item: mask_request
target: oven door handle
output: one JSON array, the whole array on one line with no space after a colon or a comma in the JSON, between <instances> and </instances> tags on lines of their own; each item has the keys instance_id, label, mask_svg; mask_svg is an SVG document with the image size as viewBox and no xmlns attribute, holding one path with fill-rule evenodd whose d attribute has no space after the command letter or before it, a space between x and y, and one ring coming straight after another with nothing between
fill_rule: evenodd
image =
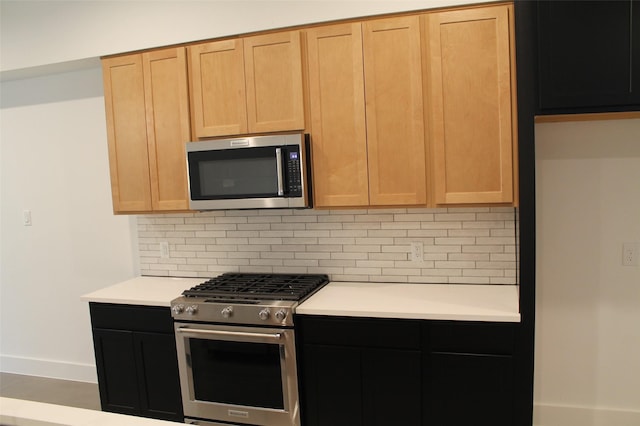
<instances>
[{"instance_id":1,"label":"oven door handle","mask_svg":"<svg viewBox=\"0 0 640 426\"><path fill-rule=\"evenodd\" d=\"M282 339L282 333L277 333L269 334L263 333L241 332L231 331L198 329L187 327L178 327L176 331L187 337L209 337L213 340L235 341L248 342L273 343L279 343Z\"/></svg>"}]
</instances>

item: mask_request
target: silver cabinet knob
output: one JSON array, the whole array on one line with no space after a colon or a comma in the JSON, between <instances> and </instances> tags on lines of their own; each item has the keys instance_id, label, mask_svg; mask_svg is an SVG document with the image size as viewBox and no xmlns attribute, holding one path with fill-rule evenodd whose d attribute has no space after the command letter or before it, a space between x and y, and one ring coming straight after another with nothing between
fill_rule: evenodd
<instances>
[{"instance_id":1,"label":"silver cabinet knob","mask_svg":"<svg viewBox=\"0 0 640 426\"><path fill-rule=\"evenodd\" d=\"M225 318L230 318L233 314L233 308L232 306L228 306L221 311L221 315Z\"/></svg>"},{"instance_id":2,"label":"silver cabinet knob","mask_svg":"<svg viewBox=\"0 0 640 426\"><path fill-rule=\"evenodd\" d=\"M187 307L186 307L185 311L187 312L185 313L192 315L196 314L198 309L197 305L192 305Z\"/></svg>"},{"instance_id":3,"label":"silver cabinet knob","mask_svg":"<svg viewBox=\"0 0 640 426\"><path fill-rule=\"evenodd\" d=\"M258 314L260 319L264 321L265 320L269 319L270 315L270 311L268 308L264 308Z\"/></svg>"},{"instance_id":4,"label":"silver cabinet knob","mask_svg":"<svg viewBox=\"0 0 640 426\"><path fill-rule=\"evenodd\" d=\"M287 314L287 313L285 310L281 309L282 310L278 310L275 314L275 318L279 321L283 321L286 318Z\"/></svg>"},{"instance_id":5,"label":"silver cabinet knob","mask_svg":"<svg viewBox=\"0 0 640 426\"><path fill-rule=\"evenodd\" d=\"M179 305L175 305L171 308L174 315L178 315L184 312L184 305L180 304Z\"/></svg>"}]
</instances>

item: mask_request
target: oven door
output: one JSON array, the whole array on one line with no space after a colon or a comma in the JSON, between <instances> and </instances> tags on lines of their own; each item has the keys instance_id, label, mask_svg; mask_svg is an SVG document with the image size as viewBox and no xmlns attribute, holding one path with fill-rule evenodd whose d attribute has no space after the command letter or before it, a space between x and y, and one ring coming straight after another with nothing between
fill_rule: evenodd
<instances>
[{"instance_id":1,"label":"oven door","mask_svg":"<svg viewBox=\"0 0 640 426\"><path fill-rule=\"evenodd\" d=\"M186 417L243 424L271 426L300 426L294 333L293 329L247 327L186 323L175 323L178 358L184 413Z\"/></svg>"}]
</instances>

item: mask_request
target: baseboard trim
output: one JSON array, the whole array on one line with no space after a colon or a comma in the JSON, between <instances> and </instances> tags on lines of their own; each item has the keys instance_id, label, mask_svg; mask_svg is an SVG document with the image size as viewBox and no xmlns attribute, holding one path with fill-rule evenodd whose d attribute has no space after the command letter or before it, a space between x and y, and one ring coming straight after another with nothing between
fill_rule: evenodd
<instances>
[{"instance_id":1,"label":"baseboard trim","mask_svg":"<svg viewBox=\"0 0 640 426\"><path fill-rule=\"evenodd\" d=\"M92 383L97 383L96 365L64 362L53 360L42 359L4 355L0 355L0 371L7 373L19 374L52 378Z\"/></svg>"},{"instance_id":2,"label":"baseboard trim","mask_svg":"<svg viewBox=\"0 0 640 426\"><path fill-rule=\"evenodd\" d=\"M640 425L640 411L636 410L629 410L595 407L569 406L546 404L534 404L534 426L555 426L578 425L601 426L635 426Z\"/></svg>"}]
</instances>

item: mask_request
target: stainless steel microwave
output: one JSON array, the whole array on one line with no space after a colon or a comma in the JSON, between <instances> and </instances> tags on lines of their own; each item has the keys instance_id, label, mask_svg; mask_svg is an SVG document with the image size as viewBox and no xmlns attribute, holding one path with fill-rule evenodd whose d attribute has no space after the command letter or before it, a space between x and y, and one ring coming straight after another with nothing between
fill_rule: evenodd
<instances>
[{"instance_id":1,"label":"stainless steel microwave","mask_svg":"<svg viewBox=\"0 0 640 426\"><path fill-rule=\"evenodd\" d=\"M309 157L310 153L308 135L301 133L281 134L190 142L186 144L186 151L190 200L190 209L195 210L288 208L308 208L312 206Z\"/></svg>"}]
</instances>

